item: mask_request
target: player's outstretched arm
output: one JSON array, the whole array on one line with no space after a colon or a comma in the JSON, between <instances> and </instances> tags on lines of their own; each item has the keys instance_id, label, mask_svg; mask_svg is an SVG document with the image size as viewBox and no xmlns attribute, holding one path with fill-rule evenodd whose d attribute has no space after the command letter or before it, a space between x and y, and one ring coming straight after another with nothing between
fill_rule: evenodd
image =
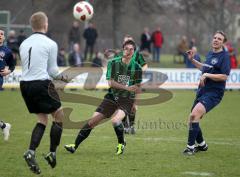
<instances>
[{"instance_id":1,"label":"player's outstretched arm","mask_svg":"<svg viewBox=\"0 0 240 177\"><path fill-rule=\"evenodd\" d=\"M203 66L203 63L200 62L194 59L194 54L192 50L189 50L186 52L188 56L188 59L194 64L192 65L196 65L194 66L200 70L202 70Z\"/></svg>"}]
</instances>

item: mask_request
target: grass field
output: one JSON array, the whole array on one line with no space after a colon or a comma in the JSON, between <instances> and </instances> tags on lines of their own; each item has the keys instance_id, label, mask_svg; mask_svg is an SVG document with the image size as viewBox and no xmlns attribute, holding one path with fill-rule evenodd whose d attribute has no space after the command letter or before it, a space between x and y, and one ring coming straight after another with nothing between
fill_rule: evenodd
<instances>
[{"instance_id":1,"label":"grass field","mask_svg":"<svg viewBox=\"0 0 240 177\"><path fill-rule=\"evenodd\" d=\"M58 162L57 167L53 170L47 165L43 159L42 154L48 152L49 148L49 124L37 153L37 158L42 172L41 177L132 177L181 177L202 176L225 177L240 177L240 132L239 128L240 122L240 111L239 107L240 95L240 91L227 92L221 104L205 117L201 124L204 135L209 146L209 150L191 157L182 156L182 152L186 145L187 132L186 119L193 100L195 95L193 91L174 91L172 99L164 103L152 106L141 106L138 111L136 129L137 127L137 135L126 135L127 145L125 153L121 156L115 156L116 138L110 122L106 122L95 129L90 136L79 148L75 154L68 154L63 147L65 144L73 142L78 130L64 130L62 140L58 150L57 158ZM22 157L23 153L28 147L32 129L35 124L35 116L29 114L18 91L5 91L0 93L1 119L12 124L12 128L10 140L7 143L0 139L0 155L1 159L0 166L0 177L27 177L34 176L27 167ZM87 119L95 109L96 107L79 104L63 103L64 106L72 107L74 110L72 116L73 121L79 121ZM99 91L91 91L83 93L102 97L105 92Z\"/></svg>"}]
</instances>

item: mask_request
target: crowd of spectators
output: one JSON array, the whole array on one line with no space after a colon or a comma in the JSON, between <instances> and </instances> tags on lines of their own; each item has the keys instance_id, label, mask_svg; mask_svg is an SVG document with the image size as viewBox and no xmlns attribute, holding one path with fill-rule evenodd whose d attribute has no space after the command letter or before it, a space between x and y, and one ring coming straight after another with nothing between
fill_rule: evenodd
<instances>
[{"instance_id":1,"label":"crowd of spectators","mask_svg":"<svg viewBox=\"0 0 240 177\"><path fill-rule=\"evenodd\" d=\"M69 31L68 36L68 49L60 46L58 54L57 62L59 67L70 66L84 66L84 63L91 62L91 67L100 67L104 66L104 56L101 52L96 50L95 47L97 41L98 35L97 29L93 23L89 23L85 28L84 31L81 31L78 21L74 21ZM155 29L151 33L148 27L145 27L140 37L140 45L138 49L142 52L144 56L148 57L147 62L160 63L161 53L162 47L164 43L164 37L159 26ZM181 63L185 64L185 68L194 68L194 66L187 58L186 51L190 49L194 51L195 57L198 61L202 61L200 55L198 52L197 41L193 36L189 41L186 36L182 36L179 42L176 42L177 53L182 59ZM25 32L21 29L17 35L14 30L10 30L8 33L6 42L8 47L13 51L14 59L18 60L19 47L26 38ZM236 46L229 42L225 44L225 49L229 52L231 63L231 68L238 68L240 61L238 61L237 58L240 60L240 39L238 39ZM85 42L85 47L84 49L81 47L82 37Z\"/></svg>"}]
</instances>

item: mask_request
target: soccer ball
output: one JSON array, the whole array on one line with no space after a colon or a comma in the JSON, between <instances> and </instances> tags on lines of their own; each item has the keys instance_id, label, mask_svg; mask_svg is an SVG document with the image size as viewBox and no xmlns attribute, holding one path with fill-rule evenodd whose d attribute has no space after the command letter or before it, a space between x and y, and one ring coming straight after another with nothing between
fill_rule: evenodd
<instances>
[{"instance_id":1,"label":"soccer ball","mask_svg":"<svg viewBox=\"0 0 240 177\"><path fill-rule=\"evenodd\" d=\"M73 15L75 19L82 21L86 21L90 20L93 16L94 13L93 8L91 4L85 1L81 1L77 3L76 3L73 9Z\"/></svg>"}]
</instances>

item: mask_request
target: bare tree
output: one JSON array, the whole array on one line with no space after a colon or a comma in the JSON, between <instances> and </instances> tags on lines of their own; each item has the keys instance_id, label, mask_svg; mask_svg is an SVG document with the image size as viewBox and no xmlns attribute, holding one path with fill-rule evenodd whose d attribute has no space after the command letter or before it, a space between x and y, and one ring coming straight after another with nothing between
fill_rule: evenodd
<instances>
[{"instance_id":1,"label":"bare tree","mask_svg":"<svg viewBox=\"0 0 240 177\"><path fill-rule=\"evenodd\" d=\"M120 40L120 30L119 32L121 25L120 27L121 23L120 25L121 19L121 3L123 0L122 1L116 0L112 0L112 10L113 12L112 17L113 33L113 46L114 48L118 47L118 40Z\"/></svg>"}]
</instances>

